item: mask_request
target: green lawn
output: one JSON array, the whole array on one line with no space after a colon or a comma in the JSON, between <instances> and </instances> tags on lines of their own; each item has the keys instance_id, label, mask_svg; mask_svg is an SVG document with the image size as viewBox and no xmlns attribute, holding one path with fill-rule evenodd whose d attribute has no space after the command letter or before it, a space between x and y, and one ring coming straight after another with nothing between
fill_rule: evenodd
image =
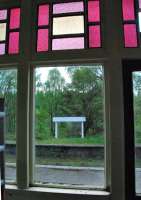
<instances>
[{"instance_id":1,"label":"green lawn","mask_svg":"<svg viewBox=\"0 0 141 200\"><path fill-rule=\"evenodd\" d=\"M36 140L36 144L76 144L91 145L103 145L104 143L104 138L103 134L98 134L94 136L88 136L82 139L81 137L61 137L56 139L56 138L51 137L47 139L41 140Z\"/></svg>"}]
</instances>

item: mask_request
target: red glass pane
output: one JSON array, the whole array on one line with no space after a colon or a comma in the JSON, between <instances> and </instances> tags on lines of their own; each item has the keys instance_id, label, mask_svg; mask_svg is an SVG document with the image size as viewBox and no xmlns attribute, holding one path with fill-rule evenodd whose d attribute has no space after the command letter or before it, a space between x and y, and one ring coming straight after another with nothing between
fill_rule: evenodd
<instances>
[{"instance_id":1,"label":"red glass pane","mask_svg":"<svg viewBox=\"0 0 141 200\"><path fill-rule=\"evenodd\" d=\"M48 35L48 29L40 29L38 30L37 43L37 52L48 51L48 37L49 33Z\"/></svg>"},{"instance_id":2,"label":"red glass pane","mask_svg":"<svg viewBox=\"0 0 141 200\"><path fill-rule=\"evenodd\" d=\"M19 32L11 32L9 35L9 46L8 53L11 54L15 54L19 53Z\"/></svg>"},{"instance_id":3,"label":"red glass pane","mask_svg":"<svg viewBox=\"0 0 141 200\"><path fill-rule=\"evenodd\" d=\"M20 8L13 8L15 9L11 9L10 14L10 29L15 29L20 27Z\"/></svg>"},{"instance_id":4,"label":"red glass pane","mask_svg":"<svg viewBox=\"0 0 141 200\"><path fill-rule=\"evenodd\" d=\"M91 22L99 22L100 20L100 5L99 1L88 1L88 21Z\"/></svg>"},{"instance_id":5,"label":"red glass pane","mask_svg":"<svg viewBox=\"0 0 141 200\"><path fill-rule=\"evenodd\" d=\"M92 48L96 48L101 47L101 39L100 26L98 25L94 26L89 26L89 47Z\"/></svg>"},{"instance_id":6,"label":"red glass pane","mask_svg":"<svg viewBox=\"0 0 141 200\"><path fill-rule=\"evenodd\" d=\"M38 21L38 26L44 25L48 25L49 23L49 5L47 4L45 5L41 5L39 6Z\"/></svg>"},{"instance_id":7,"label":"red glass pane","mask_svg":"<svg viewBox=\"0 0 141 200\"><path fill-rule=\"evenodd\" d=\"M135 20L135 10L134 6L135 6L134 4L134 0L122 0L122 4L123 14L123 20Z\"/></svg>"},{"instance_id":8,"label":"red glass pane","mask_svg":"<svg viewBox=\"0 0 141 200\"><path fill-rule=\"evenodd\" d=\"M124 33L125 47L137 47L138 46L137 37L136 25L132 24L125 24L124 27Z\"/></svg>"}]
</instances>

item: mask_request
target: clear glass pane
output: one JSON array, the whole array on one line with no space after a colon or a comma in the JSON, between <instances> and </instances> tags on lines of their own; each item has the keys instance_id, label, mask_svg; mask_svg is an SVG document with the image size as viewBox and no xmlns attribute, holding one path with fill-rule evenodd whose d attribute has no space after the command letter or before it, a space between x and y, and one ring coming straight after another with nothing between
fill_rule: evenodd
<instances>
[{"instance_id":1,"label":"clear glass pane","mask_svg":"<svg viewBox=\"0 0 141 200\"><path fill-rule=\"evenodd\" d=\"M7 10L0 10L0 20L6 20L7 18Z\"/></svg>"},{"instance_id":2,"label":"clear glass pane","mask_svg":"<svg viewBox=\"0 0 141 200\"><path fill-rule=\"evenodd\" d=\"M6 23L0 23L0 41L4 41L6 38Z\"/></svg>"},{"instance_id":3,"label":"clear glass pane","mask_svg":"<svg viewBox=\"0 0 141 200\"><path fill-rule=\"evenodd\" d=\"M100 5L99 1L90 1L92 0L88 1L88 22L99 22L100 20Z\"/></svg>"},{"instance_id":4,"label":"clear glass pane","mask_svg":"<svg viewBox=\"0 0 141 200\"><path fill-rule=\"evenodd\" d=\"M98 25L94 25L96 26L89 26L89 46L90 48L94 48L101 47L101 39L100 26Z\"/></svg>"},{"instance_id":5,"label":"clear glass pane","mask_svg":"<svg viewBox=\"0 0 141 200\"><path fill-rule=\"evenodd\" d=\"M135 165L136 189L136 193L141 193L141 73L140 71L138 72L133 72L133 86L134 104L134 119L135 137Z\"/></svg>"},{"instance_id":6,"label":"clear glass pane","mask_svg":"<svg viewBox=\"0 0 141 200\"><path fill-rule=\"evenodd\" d=\"M71 16L69 17L59 17L53 18L53 35L57 35L72 34L84 33L84 17L82 16Z\"/></svg>"},{"instance_id":7,"label":"clear glass pane","mask_svg":"<svg viewBox=\"0 0 141 200\"><path fill-rule=\"evenodd\" d=\"M136 25L134 24L125 24L124 27L124 33L125 47L137 47L138 45L137 36L137 32Z\"/></svg>"},{"instance_id":8,"label":"clear glass pane","mask_svg":"<svg viewBox=\"0 0 141 200\"><path fill-rule=\"evenodd\" d=\"M1 43L3 44L0 44L0 55L4 55L5 53L5 43Z\"/></svg>"},{"instance_id":9,"label":"clear glass pane","mask_svg":"<svg viewBox=\"0 0 141 200\"><path fill-rule=\"evenodd\" d=\"M129 20L135 20L135 6L134 8L135 4L134 6L134 0L122 0L122 4L123 16L123 20L127 21L126 20L128 21Z\"/></svg>"},{"instance_id":10,"label":"clear glass pane","mask_svg":"<svg viewBox=\"0 0 141 200\"><path fill-rule=\"evenodd\" d=\"M11 32L9 35L9 46L8 53L11 54L18 54L19 52L19 32Z\"/></svg>"},{"instance_id":11,"label":"clear glass pane","mask_svg":"<svg viewBox=\"0 0 141 200\"><path fill-rule=\"evenodd\" d=\"M15 182L16 180L16 107L17 87L17 71L13 69L12 70L8 69L9 70L0 70L0 97L5 98L5 111L6 115L5 120L6 118L5 132L6 154L5 152L6 164L6 169L5 167L6 173L6 181L9 182Z\"/></svg>"},{"instance_id":12,"label":"clear glass pane","mask_svg":"<svg viewBox=\"0 0 141 200\"><path fill-rule=\"evenodd\" d=\"M48 34L48 29L40 29L38 30L37 45L37 52L48 51L48 36L49 32Z\"/></svg>"},{"instance_id":13,"label":"clear glass pane","mask_svg":"<svg viewBox=\"0 0 141 200\"><path fill-rule=\"evenodd\" d=\"M49 23L49 5L47 4L45 5L41 5L39 6L38 21L38 26L44 25L48 25Z\"/></svg>"},{"instance_id":14,"label":"clear glass pane","mask_svg":"<svg viewBox=\"0 0 141 200\"><path fill-rule=\"evenodd\" d=\"M36 183L47 184L50 186L58 185L63 187L96 188L104 188L104 118L104 90L103 92L104 84L103 69L101 65L91 65L87 66L83 65L79 66L75 65L69 66L62 66L60 67L48 67L36 68L35 73L35 142L36 156L35 175L34 179Z\"/></svg>"},{"instance_id":15,"label":"clear glass pane","mask_svg":"<svg viewBox=\"0 0 141 200\"><path fill-rule=\"evenodd\" d=\"M81 0L81 2L77 2L65 3L54 4L53 7L53 14L69 13L78 12L83 12L84 10L84 4Z\"/></svg>"},{"instance_id":16,"label":"clear glass pane","mask_svg":"<svg viewBox=\"0 0 141 200\"><path fill-rule=\"evenodd\" d=\"M75 38L65 38L53 39L52 42L52 50L60 50L75 49L84 49L84 38L82 37L79 37Z\"/></svg>"},{"instance_id":17,"label":"clear glass pane","mask_svg":"<svg viewBox=\"0 0 141 200\"><path fill-rule=\"evenodd\" d=\"M14 8L10 10L10 29L16 29L20 27L20 8Z\"/></svg>"}]
</instances>

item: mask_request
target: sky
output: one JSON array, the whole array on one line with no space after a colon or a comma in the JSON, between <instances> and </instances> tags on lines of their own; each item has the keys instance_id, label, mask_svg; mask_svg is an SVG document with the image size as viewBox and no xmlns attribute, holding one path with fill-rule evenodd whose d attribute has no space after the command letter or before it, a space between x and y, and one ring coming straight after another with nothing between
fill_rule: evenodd
<instances>
[{"instance_id":1,"label":"sky","mask_svg":"<svg viewBox=\"0 0 141 200\"><path fill-rule=\"evenodd\" d=\"M66 83L71 83L71 79L69 75L66 70L66 67L39 67L41 68L36 68L36 72L41 75L40 78L41 78L41 82L43 83L47 80L48 72L53 69L55 68L58 69L61 74L61 76L65 79Z\"/></svg>"}]
</instances>

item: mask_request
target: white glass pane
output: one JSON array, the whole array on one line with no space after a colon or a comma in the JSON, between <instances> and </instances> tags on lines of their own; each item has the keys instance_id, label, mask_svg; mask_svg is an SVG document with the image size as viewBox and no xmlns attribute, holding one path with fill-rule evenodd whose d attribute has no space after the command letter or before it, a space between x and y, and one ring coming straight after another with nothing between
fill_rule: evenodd
<instances>
[{"instance_id":1,"label":"white glass pane","mask_svg":"<svg viewBox=\"0 0 141 200\"><path fill-rule=\"evenodd\" d=\"M0 26L0 41L4 41L6 38L6 23L1 23Z\"/></svg>"},{"instance_id":2,"label":"white glass pane","mask_svg":"<svg viewBox=\"0 0 141 200\"><path fill-rule=\"evenodd\" d=\"M69 34L73 34L84 33L84 17L82 16L73 16L69 17L59 17L53 18L53 35L58 35Z\"/></svg>"}]
</instances>

